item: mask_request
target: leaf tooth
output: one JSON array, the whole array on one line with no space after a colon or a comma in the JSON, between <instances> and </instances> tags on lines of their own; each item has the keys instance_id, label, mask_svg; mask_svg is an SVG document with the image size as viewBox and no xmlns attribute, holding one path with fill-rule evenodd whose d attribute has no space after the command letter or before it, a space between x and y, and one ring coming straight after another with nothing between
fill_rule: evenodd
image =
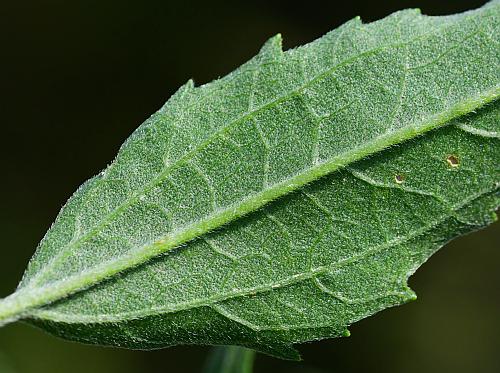
<instances>
[{"instance_id":1,"label":"leaf tooth","mask_svg":"<svg viewBox=\"0 0 500 373\"><path fill-rule=\"evenodd\" d=\"M179 87L177 91L170 97L160 110L160 112L164 112L168 109L169 110L177 105L182 103L188 94L195 90L195 84L193 79L189 79L186 83Z\"/></svg>"},{"instance_id":2,"label":"leaf tooth","mask_svg":"<svg viewBox=\"0 0 500 373\"><path fill-rule=\"evenodd\" d=\"M261 63L270 60L275 60L279 58L283 55L282 42L282 37L279 33L274 36L268 39L261 48L258 55L259 61Z\"/></svg>"}]
</instances>

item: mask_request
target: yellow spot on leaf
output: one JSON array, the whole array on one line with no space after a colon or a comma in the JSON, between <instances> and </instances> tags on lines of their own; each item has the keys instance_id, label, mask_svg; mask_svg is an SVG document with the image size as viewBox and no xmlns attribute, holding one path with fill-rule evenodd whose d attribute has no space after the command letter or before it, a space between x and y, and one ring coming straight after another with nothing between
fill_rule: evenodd
<instances>
[{"instance_id":1,"label":"yellow spot on leaf","mask_svg":"<svg viewBox=\"0 0 500 373\"><path fill-rule=\"evenodd\" d=\"M459 166L459 159L454 155L450 155L448 156L447 156L446 160L449 166L454 167L454 168Z\"/></svg>"},{"instance_id":2,"label":"yellow spot on leaf","mask_svg":"<svg viewBox=\"0 0 500 373\"><path fill-rule=\"evenodd\" d=\"M398 185L399 184L403 183L405 178L404 177L404 176L400 174L396 174L398 175L395 175L395 181Z\"/></svg>"}]
</instances>

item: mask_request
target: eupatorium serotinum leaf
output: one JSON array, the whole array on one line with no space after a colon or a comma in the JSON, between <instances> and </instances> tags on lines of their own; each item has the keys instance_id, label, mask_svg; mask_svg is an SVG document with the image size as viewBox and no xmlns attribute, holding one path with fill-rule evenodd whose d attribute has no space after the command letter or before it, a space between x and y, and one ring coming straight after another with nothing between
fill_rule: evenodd
<instances>
[{"instance_id":1,"label":"eupatorium serotinum leaf","mask_svg":"<svg viewBox=\"0 0 500 373\"><path fill-rule=\"evenodd\" d=\"M446 241L489 224L499 203L500 107L496 100L500 93L499 44L500 2L494 1L477 10L447 17L427 17L414 10L400 11L380 21L366 25L356 18L310 44L283 53L280 35L269 40L256 57L222 79L196 88L191 80L129 137L108 169L84 184L69 200L38 247L16 292L0 302L0 325L22 319L62 337L84 342L135 348L155 348L178 344L239 344L285 358L298 358L292 344L348 334L347 325L381 310L416 298L407 285L407 278Z\"/></svg>"}]
</instances>

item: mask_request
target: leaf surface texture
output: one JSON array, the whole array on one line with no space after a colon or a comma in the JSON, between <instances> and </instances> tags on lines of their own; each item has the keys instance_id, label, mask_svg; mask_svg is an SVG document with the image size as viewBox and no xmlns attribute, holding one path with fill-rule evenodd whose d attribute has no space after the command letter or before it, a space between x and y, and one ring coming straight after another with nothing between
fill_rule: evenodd
<instances>
[{"instance_id":1,"label":"leaf surface texture","mask_svg":"<svg viewBox=\"0 0 500 373\"><path fill-rule=\"evenodd\" d=\"M435 251L452 238L491 223L499 200L499 103L499 1L495 1L475 11L447 17L427 17L414 10L398 12L378 22L364 24L356 18L310 44L283 53L280 36L270 39L255 58L224 78L197 88L189 81L165 105L130 136L109 168L83 185L68 202L37 249L16 293L0 302L0 321L23 317L57 335L86 342L138 348L154 348L177 344L240 344L282 357L296 358L295 343L348 334L346 326L385 308L406 302L416 297L406 284L407 278Z\"/></svg>"}]
</instances>

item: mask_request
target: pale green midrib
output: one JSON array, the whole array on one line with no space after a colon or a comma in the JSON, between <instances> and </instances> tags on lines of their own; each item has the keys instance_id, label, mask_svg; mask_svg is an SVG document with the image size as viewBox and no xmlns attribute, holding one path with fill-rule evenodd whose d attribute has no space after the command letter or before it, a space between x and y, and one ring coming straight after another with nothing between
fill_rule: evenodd
<instances>
[{"instance_id":1,"label":"pale green midrib","mask_svg":"<svg viewBox=\"0 0 500 373\"><path fill-rule=\"evenodd\" d=\"M38 288L21 288L15 293L0 301L0 325L18 319L30 309L44 305L63 298L71 294L89 287L121 271L131 268L159 255L175 248L201 235L220 227L257 209L271 201L351 163L390 146L415 137L440 126L459 116L469 113L485 104L494 100L500 95L500 86L477 97L459 104L438 115L433 116L423 123L405 127L399 131L393 132L380 137L371 142L335 158L273 187L259 194L254 195L243 201L237 206L231 206L221 211L218 215L209 217L180 231L177 235L173 231L169 237L152 243L116 260L107 262L93 269L54 283Z\"/></svg>"},{"instance_id":2,"label":"pale green midrib","mask_svg":"<svg viewBox=\"0 0 500 373\"><path fill-rule=\"evenodd\" d=\"M127 200L102 219L101 222L87 233L64 247L43 269L32 277L23 287L34 287L46 278L53 270L56 264L65 259L73 251L70 250L78 247L96 234L112 220L112 219L130 206L139 201L140 197L152 189L159 183L166 179L169 175L184 163L193 157L201 150L211 143L213 139L229 130L235 125L252 118L255 114L274 106L295 96L315 82L331 74L340 68L368 55L374 54L382 50L387 49L395 48L408 45L418 40L424 39L454 26L456 23L451 23L407 41L380 46L351 57L320 73L301 86L247 113L236 119L212 134L204 141L199 145L166 168L158 175L143 187L136 192ZM481 31L481 24L477 29L455 44L459 45L465 40L469 38L471 34L475 34Z\"/></svg>"},{"instance_id":3,"label":"pale green midrib","mask_svg":"<svg viewBox=\"0 0 500 373\"><path fill-rule=\"evenodd\" d=\"M59 322L72 323L88 323L121 322L134 319L138 319L154 315L179 312L213 305L227 300L271 291L298 283L356 262L369 256L408 242L425 234L451 218L456 218L455 213L473 203L477 200L500 189L500 184L491 188L480 191L454 206L446 208L446 212L437 218L431 223L413 231L409 235L397 237L387 242L374 246L352 256L331 264L316 267L304 272L298 273L280 280L279 282L261 285L251 288L242 289L237 291L177 304L173 307L159 307L133 312L128 312L111 315L93 315L63 314L56 311L46 310L36 310L31 316L36 318ZM403 297L410 297L414 294L408 293L397 293ZM415 269L410 269L405 278L407 278L413 273Z\"/></svg>"}]
</instances>

